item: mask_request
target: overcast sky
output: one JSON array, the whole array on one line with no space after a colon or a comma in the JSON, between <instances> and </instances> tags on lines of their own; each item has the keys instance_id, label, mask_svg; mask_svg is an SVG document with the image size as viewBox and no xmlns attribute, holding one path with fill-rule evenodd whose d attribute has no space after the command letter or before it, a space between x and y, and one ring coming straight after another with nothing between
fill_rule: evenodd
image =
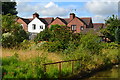
<instances>
[{"instance_id":1,"label":"overcast sky","mask_svg":"<svg viewBox=\"0 0 120 80\"><path fill-rule=\"evenodd\" d=\"M18 16L23 17L27 17L25 18L32 17L32 14L36 12L39 13L40 17L57 17L55 16L62 17L69 17L69 14L73 12L77 15L75 16L82 17L92 17L94 23L95 22L104 22L105 19L107 19L107 17L112 15L114 14L118 15L118 1L120 0L114 0L114 2L111 0L98 0L100 1L96 0L65 0L67 1L63 0L46 0L42 1L38 0L25 0L21 2L20 0L16 0L17 4L16 9L17 7L18 15Z\"/></svg>"}]
</instances>

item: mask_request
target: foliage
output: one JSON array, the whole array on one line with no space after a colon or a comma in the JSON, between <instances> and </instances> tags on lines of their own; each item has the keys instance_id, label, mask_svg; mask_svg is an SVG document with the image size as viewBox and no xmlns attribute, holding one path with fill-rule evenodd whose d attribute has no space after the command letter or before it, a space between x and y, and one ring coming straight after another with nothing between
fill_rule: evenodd
<instances>
[{"instance_id":1,"label":"foliage","mask_svg":"<svg viewBox=\"0 0 120 80\"><path fill-rule=\"evenodd\" d=\"M26 61L22 61L18 60L18 58L14 56L10 56L12 57L2 59L3 61L2 67L3 71L2 72L3 76L3 80L5 78L43 78L44 77L44 73L42 67L41 66L41 62L43 62L43 58L37 57L36 59L32 59L30 62L30 60Z\"/></svg>"},{"instance_id":2,"label":"foliage","mask_svg":"<svg viewBox=\"0 0 120 80\"><path fill-rule=\"evenodd\" d=\"M51 32L47 27L45 30L37 34L37 37L35 38L35 42L42 41L49 41L49 39L51 36Z\"/></svg>"},{"instance_id":3,"label":"foliage","mask_svg":"<svg viewBox=\"0 0 120 80\"><path fill-rule=\"evenodd\" d=\"M2 33L11 32L17 31L18 30L23 28L18 24L17 24L15 20L16 18L17 17L10 14L6 14L8 15L3 15L2 18Z\"/></svg>"},{"instance_id":4,"label":"foliage","mask_svg":"<svg viewBox=\"0 0 120 80\"><path fill-rule=\"evenodd\" d=\"M16 2L11 2L11 0L7 0L7 2L2 2L2 14L5 15L9 13L13 14L11 15L15 15L19 12L16 11Z\"/></svg>"},{"instance_id":5,"label":"foliage","mask_svg":"<svg viewBox=\"0 0 120 80\"><path fill-rule=\"evenodd\" d=\"M14 38L14 34L13 36L12 34L8 32L9 33L6 33L2 34L2 40L1 38L2 44L2 46L5 47L12 47L16 45L16 43L14 42L16 42Z\"/></svg>"},{"instance_id":6,"label":"foliage","mask_svg":"<svg viewBox=\"0 0 120 80\"><path fill-rule=\"evenodd\" d=\"M118 26L115 32L115 35L116 41L119 45L120 43L120 26Z\"/></svg>"},{"instance_id":7,"label":"foliage","mask_svg":"<svg viewBox=\"0 0 120 80\"><path fill-rule=\"evenodd\" d=\"M28 39L28 35L22 28L22 26L21 26L15 22L15 19L16 17L12 15L8 14L7 15L3 15L2 20L2 39L1 40L3 44L1 45L4 47L10 47L8 48L16 46L20 43L25 39Z\"/></svg>"},{"instance_id":8,"label":"foliage","mask_svg":"<svg viewBox=\"0 0 120 80\"><path fill-rule=\"evenodd\" d=\"M87 34L82 36L80 40L80 46L78 46L84 50L88 50L89 53L93 54L97 53L96 54L100 53L101 48L100 43L100 39L97 35L93 34L91 32L87 33Z\"/></svg>"},{"instance_id":9,"label":"foliage","mask_svg":"<svg viewBox=\"0 0 120 80\"><path fill-rule=\"evenodd\" d=\"M45 40L50 41L48 43L44 44L44 46L49 52L62 51L66 49L67 49L67 48L69 45L69 41L74 41L75 44L79 43L76 41L80 38L78 37L79 35L78 34L74 34L70 31L68 27L64 26L56 25L52 25L50 29L47 29L42 32L38 34L35 40L35 42L44 41L42 40L47 41Z\"/></svg>"},{"instance_id":10,"label":"foliage","mask_svg":"<svg viewBox=\"0 0 120 80\"><path fill-rule=\"evenodd\" d=\"M110 39L111 41L115 41L115 31L118 25L119 26L120 26L120 22L117 17L118 16L112 15L114 16L110 17L106 20L105 19L106 27L106 28L101 30L101 31L105 36L106 37Z\"/></svg>"},{"instance_id":11,"label":"foliage","mask_svg":"<svg viewBox=\"0 0 120 80\"><path fill-rule=\"evenodd\" d=\"M50 29L51 31L55 30L59 28L62 28L60 27L65 25L61 25L55 24L57 25L51 25Z\"/></svg>"}]
</instances>

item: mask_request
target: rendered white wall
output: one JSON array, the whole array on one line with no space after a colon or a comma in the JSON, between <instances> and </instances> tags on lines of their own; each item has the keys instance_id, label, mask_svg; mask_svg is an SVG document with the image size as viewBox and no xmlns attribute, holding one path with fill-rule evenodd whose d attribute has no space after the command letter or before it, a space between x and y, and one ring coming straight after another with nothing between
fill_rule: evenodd
<instances>
[{"instance_id":1,"label":"rendered white wall","mask_svg":"<svg viewBox=\"0 0 120 80\"><path fill-rule=\"evenodd\" d=\"M28 32L35 33L39 33L45 29L45 24L42 22L41 22L37 17L33 19L28 25ZM36 29L34 31L33 27L33 23L34 24L36 25ZM40 26L43 26L43 29L40 29Z\"/></svg>"}]
</instances>

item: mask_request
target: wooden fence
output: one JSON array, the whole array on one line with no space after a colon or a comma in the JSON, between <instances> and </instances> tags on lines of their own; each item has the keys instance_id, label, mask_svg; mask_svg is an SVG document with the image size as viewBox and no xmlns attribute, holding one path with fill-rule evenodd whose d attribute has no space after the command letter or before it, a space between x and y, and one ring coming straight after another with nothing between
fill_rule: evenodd
<instances>
[{"instance_id":1,"label":"wooden fence","mask_svg":"<svg viewBox=\"0 0 120 80\"><path fill-rule=\"evenodd\" d=\"M74 62L79 61L82 59L77 59L75 60L62 61L51 63L49 63L43 64L44 68L44 72L48 72L46 70L47 65L49 65L58 64L59 76L60 77L61 77L62 67L62 63L71 62L72 75L74 72Z\"/></svg>"}]
</instances>

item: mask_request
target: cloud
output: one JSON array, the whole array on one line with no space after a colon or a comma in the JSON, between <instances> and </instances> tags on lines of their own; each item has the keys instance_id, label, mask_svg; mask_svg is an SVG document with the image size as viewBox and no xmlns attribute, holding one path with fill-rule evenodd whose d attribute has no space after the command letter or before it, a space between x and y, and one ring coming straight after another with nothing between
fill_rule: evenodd
<instances>
[{"instance_id":1,"label":"cloud","mask_svg":"<svg viewBox=\"0 0 120 80\"><path fill-rule=\"evenodd\" d=\"M67 14L67 10L61 7L60 7L53 2L45 3L37 3L39 2L35 3L31 2L32 3L28 2L30 3L26 2L20 2L16 5L19 5L17 6L18 16L22 15L22 17L26 17L25 16L27 17L31 15L35 12L38 12L40 15L45 16L66 16Z\"/></svg>"},{"instance_id":2,"label":"cloud","mask_svg":"<svg viewBox=\"0 0 120 80\"><path fill-rule=\"evenodd\" d=\"M89 10L87 11L93 15L93 21L96 22L104 22L104 20L105 18L114 14L117 15L118 13L118 0L113 0L115 1L109 0L105 1L107 0L102 0L96 1L98 0L94 0L87 2L85 6L86 10Z\"/></svg>"},{"instance_id":3,"label":"cloud","mask_svg":"<svg viewBox=\"0 0 120 80\"><path fill-rule=\"evenodd\" d=\"M92 17L92 21L96 23L98 22L103 23L104 23L105 19L107 19L107 17L105 16L100 15L96 15Z\"/></svg>"},{"instance_id":4,"label":"cloud","mask_svg":"<svg viewBox=\"0 0 120 80\"><path fill-rule=\"evenodd\" d=\"M118 8L117 4L119 3L115 2L104 2L94 1L94 0L90 2L87 2L86 7L87 10L93 14L97 15L95 14L100 15L105 15L116 14L118 12Z\"/></svg>"}]
</instances>

